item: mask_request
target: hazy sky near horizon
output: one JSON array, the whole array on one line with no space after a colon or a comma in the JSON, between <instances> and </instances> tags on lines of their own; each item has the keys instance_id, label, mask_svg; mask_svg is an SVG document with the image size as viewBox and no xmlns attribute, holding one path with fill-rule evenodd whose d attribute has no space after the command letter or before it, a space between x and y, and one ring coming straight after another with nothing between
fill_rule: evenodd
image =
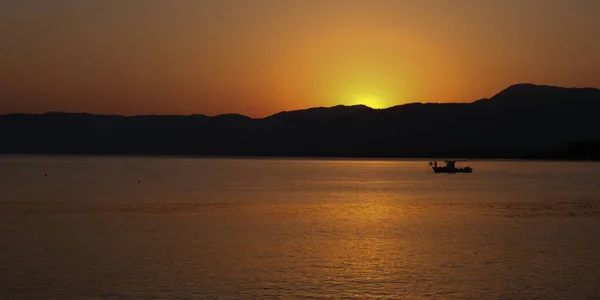
<instances>
[{"instance_id":1,"label":"hazy sky near horizon","mask_svg":"<svg viewBox=\"0 0 600 300\"><path fill-rule=\"evenodd\" d=\"M317 106L348 105L361 103L376 107L386 107L409 102L464 102L492 96L509 85L520 82L575 87L600 87L600 1L592 0L405 0L81 0L0 0L0 113L60 111L129 114L214 114L234 112L259 117L282 111Z\"/></svg>"}]
</instances>

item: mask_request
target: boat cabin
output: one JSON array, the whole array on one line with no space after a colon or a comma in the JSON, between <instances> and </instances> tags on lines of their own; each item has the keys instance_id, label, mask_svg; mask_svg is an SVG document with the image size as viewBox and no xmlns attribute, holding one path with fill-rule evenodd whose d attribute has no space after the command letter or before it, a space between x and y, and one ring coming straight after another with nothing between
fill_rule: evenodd
<instances>
[{"instance_id":1,"label":"boat cabin","mask_svg":"<svg viewBox=\"0 0 600 300\"><path fill-rule=\"evenodd\" d=\"M446 167L451 168L455 168L456 161L445 161L446 165Z\"/></svg>"}]
</instances>

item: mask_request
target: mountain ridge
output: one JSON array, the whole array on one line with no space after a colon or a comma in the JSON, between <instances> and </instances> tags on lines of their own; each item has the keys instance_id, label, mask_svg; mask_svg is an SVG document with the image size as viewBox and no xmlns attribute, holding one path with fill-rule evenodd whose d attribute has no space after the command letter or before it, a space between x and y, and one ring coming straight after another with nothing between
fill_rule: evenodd
<instances>
[{"instance_id":1,"label":"mountain ridge","mask_svg":"<svg viewBox=\"0 0 600 300\"><path fill-rule=\"evenodd\" d=\"M385 108L373 108L363 104L349 105L340 104L328 107L322 106L291 110L286 110L263 117L256 118L237 113L224 113L210 116L205 114L146 114L132 115L110 114L101 114L85 112L75 112L49 111L42 113L14 113L0 114L0 116L21 115L90 115L97 116L139 117L169 116L186 117L206 117L211 118L223 116L231 117L233 116L244 117L255 120L267 119L273 117L286 114L290 114L306 112L342 109L357 109L378 111L401 108L407 106L422 105L439 104L443 105L452 104L474 104L479 102L483 102L491 100L506 100L506 94L523 94L521 96L530 96L526 92L534 90L554 90L565 91L565 90L591 93L595 93L600 98L600 89L592 87L563 87L548 85L538 85L530 83L518 83L507 87L490 98L483 98L470 102L411 102L392 106Z\"/></svg>"},{"instance_id":2,"label":"mountain ridge","mask_svg":"<svg viewBox=\"0 0 600 300\"><path fill-rule=\"evenodd\" d=\"M412 103L381 109L375 109L362 105L322 107L285 111L262 118L253 118L239 114L203 115L149 115L129 116L50 112L43 114L0 114L0 153L53 153L227 156L309 156L374 157L553 157L564 156L576 144L580 156L590 156L595 142L600 140L600 90L593 88L566 88L525 84L517 84L506 88L490 98L467 103Z\"/></svg>"}]
</instances>

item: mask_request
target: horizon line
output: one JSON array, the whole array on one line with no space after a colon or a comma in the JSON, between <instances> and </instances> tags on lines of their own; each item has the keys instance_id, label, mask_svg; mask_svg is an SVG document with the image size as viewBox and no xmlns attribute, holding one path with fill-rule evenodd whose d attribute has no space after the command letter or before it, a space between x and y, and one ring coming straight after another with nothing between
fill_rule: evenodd
<instances>
[{"instance_id":1,"label":"horizon line","mask_svg":"<svg viewBox=\"0 0 600 300\"><path fill-rule=\"evenodd\" d=\"M600 91L600 89L595 87L567 87L552 85L525 83L517 83L511 85L490 97L477 99L470 102L422 102L418 101L412 102L408 102L387 107L381 108L374 108L364 104L353 104L349 105L345 104L340 104L329 106L318 106L305 108L301 108L289 110L284 110L261 117L253 117L240 113L233 112L210 115L201 113L181 114L155 114L151 113L147 114L130 114L108 113L96 113L80 111L67 111L51 110L39 113L27 113L21 112L1 113L0 116L22 115L41 116L39 115L58 114L85 115L123 117L158 117L162 116L185 117L202 116L211 118L215 117L236 115L255 120L266 119L283 113L287 113L303 111L314 109L329 109L339 107L365 107L371 110L377 111L381 111L409 105L434 105L438 104L445 105L466 105L475 103L482 100L488 100L493 98L499 94L511 88L519 86L528 86L544 88L577 89L581 90L590 89Z\"/></svg>"}]
</instances>

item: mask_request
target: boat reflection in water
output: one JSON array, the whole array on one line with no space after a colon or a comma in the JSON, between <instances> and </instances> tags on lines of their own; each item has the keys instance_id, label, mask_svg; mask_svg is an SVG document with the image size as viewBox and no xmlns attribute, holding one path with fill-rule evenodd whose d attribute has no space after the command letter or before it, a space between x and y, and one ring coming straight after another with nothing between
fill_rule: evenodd
<instances>
[{"instance_id":1,"label":"boat reflection in water","mask_svg":"<svg viewBox=\"0 0 600 300\"><path fill-rule=\"evenodd\" d=\"M429 165L431 166L435 173L472 173L473 168L472 168L468 166L460 168L456 168L456 162L461 161L462 163L462 161L466 162L466 160L447 160L443 162L445 162L445 166L438 166L438 162L436 161L430 162Z\"/></svg>"}]
</instances>

